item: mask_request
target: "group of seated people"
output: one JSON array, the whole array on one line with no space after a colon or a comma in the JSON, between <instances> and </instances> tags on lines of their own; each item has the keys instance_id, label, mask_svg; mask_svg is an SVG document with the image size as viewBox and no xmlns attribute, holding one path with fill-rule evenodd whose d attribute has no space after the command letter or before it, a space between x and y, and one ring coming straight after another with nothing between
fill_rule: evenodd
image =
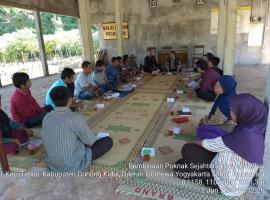
<instances>
[{"instance_id":1,"label":"group of seated people","mask_svg":"<svg viewBox=\"0 0 270 200\"><path fill-rule=\"evenodd\" d=\"M180 72L182 71L180 59L176 58L176 54L174 50L170 51L169 56L165 64L163 65L158 65L155 56L152 55L152 51L150 48L147 52L147 56L144 59L144 72L152 73L155 74L161 71L161 72L165 73L171 73L175 74Z\"/></svg>"},{"instance_id":2,"label":"group of seated people","mask_svg":"<svg viewBox=\"0 0 270 200\"><path fill-rule=\"evenodd\" d=\"M193 182L207 186L213 191L222 192L224 195L232 197L242 195L250 185L255 186L259 186L258 175L259 170L263 163L263 159L265 146L264 141L268 115L268 109L263 103L251 94L237 94L237 82L233 76L227 75L223 75L223 70L219 68L220 59L211 53L207 53L204 58L197 61L193 72L199 72L201 75L197 82L195 89L196 95L201 99L214 103L208 115L201 119L196 130L196 135L198 139L183 146L181 150L181 158L175 162L174 169L175 173L179 178L189 180ZM159 69L156 61L150 50L144 61L145 62L144 69L148 72L152 72Z\"/></svg>"},{"instance_id":3,"label":"group of seated people","mask_svg":"<svg viewBox=\"0 0 270 200\"><path fill-rule=\"evenodd\" d=\"M87 136L91 131L86 128L86 121L85 127L81 126L85 121L77 117L72 118L74 121L70 119L68 123L60 114L64 114L62 111L58 113L59 107L66 107L71 109L65 109L74 111L75 108L83 106L83 101L78 100L89 100L95 97L101 96L105 92L110 90L113 91L117 90L119 83L127 83L120 80L124 76L127 82L132 81L135 76L139 75L141 72L134 55L129 56L125 54L123 62L121 57L112 57L110 65L106 66L104 60L98 60L94 71L90 62L86 61L82 62L82 72L79 73L74 84L75 71L69 67L62 70L60 79L54 82L47 91L45 99L45 104L42 108L32 95L30 90L32 83L28 74L23 72L15 72L12 77L13 84L16 88L11 98L10 104L11 120L8 115L0 108L0 119L1 117L0 129L4 144L5 152L10 155L18 153L22 144L26 143L29 137L33 136L33 131L29 129L43 124L43 136L49 134L44 125L46 123L45 116L57 115L56 126L49 125L53 128L48 131L53 133L52 129L59 133L61 133L56 128L61 124L66 128L64 134L66 135L68 131L74 133L75 135L69 138L71 143L75 144L76 134L83 138L77 139L90 146L96 147L97 151L91 158L98 158L104 148L107 149L112 147L112 141L106 138L107 148L103 141L97 140L93 134L88 139ZM46 140L51 138L43 137L43 142L48 153L49 146L59 146L57 145L52 145ZM58 169L58 171L72 170L75 170L74 166L71 167L67 162L65 169ZM91 159L90 150L84 153L87 154L87 164ZM50 169L57 171L56 167L49 164ZM74 152L80 147L74 146ZM77 123L80 128L73 125ZM77 115L73 112L70 116ZM49 156L52 160L56 157ZM68 160L72 163L76 160ZM76 170L82 169L77 166ZM81 152L79 156L85 155ZM70 159L64 156L63 159ZM72 153L65 156L74 155ZM56 141L61 142L53 139L52 142ZM79 141L76 145L79 145ZM49 161L47 163L53 163Z\"/></svg>"},{"instance_id":4,"label":"group of seated people","mask_svg":"<svg viewBox=\"0 0 270 200\"><path fill-rule=\"evenodd\" d=\"M87 169L93 160L97 159L112 148L113 142L109 136L99 139L89 128L85 120L78 112L73 112L72 108L82 105L75 99L90 99L108 90L115 90L120 81L121 74L129 80L140 71L134 57L129 58L125 55L122 63L122 58L112 57L110 65L105 67L104 61L98 59L94 71L89 61L82 62L82 72L78 75L74 85L75 72L69 68L64 68L61 74L61 78L53 83L46 95L46 102L44 107L40 106L31 94L31 81L28 75L22 72L15 73L12 77L13 84L16 88L11 99L10 110L12 115L12 119L0 108L0 116L1 120L0 127L6 154L16 154L20 148L20 144L25 143L33 134L31 128L42 124L42 140L46 150L46 161L50 170L54 172L77 172ZM238 196L244 193L260 167L263 163L264 149L264 142L268 112L266 106L251 94L236 94L237 83L233 76L223 74L218 67L219 59L214 56L209 56L204 60L200 60L196 62L197 69L202 75L196 90L197 95L203 99L214 102L212 109L198 124L196 132L198 140L183 146L181 159L175 162L174 172L179 178L193 181L210 187L228 196ZM151 56L147 62L154 61ZM195 169L194 165L202 166Z\"/></svg>"},{"instance_id":5,"label":"group of seated people","mask_svg":"<svg viewBox=\"0 0 270 200\"><path fill-rule=\"evenodd\" d=\"M106 92L111 90L116 91L118 87L119 83L128 83L132 82L135 76L141 73L139 66L138 66L134 55L129 56L124 54L123 59L120 56L111 58L111 64L105 67L105 63L103 60L99 60L96 62L96 66L94 70L92 70L92 66L90 62L86 61L82 62L82 71L77 77L73 87L75 91L71 91L76 99L85 100L89 100L94 97L97 97L102 95ZM61 82L60 85L56 81L55 85L62 86ZM46 95L49 96L49 91ZM56 86L53 84L52 88ZM75 74L73 71L73 77Z\"/></svg>"}]
</instances>

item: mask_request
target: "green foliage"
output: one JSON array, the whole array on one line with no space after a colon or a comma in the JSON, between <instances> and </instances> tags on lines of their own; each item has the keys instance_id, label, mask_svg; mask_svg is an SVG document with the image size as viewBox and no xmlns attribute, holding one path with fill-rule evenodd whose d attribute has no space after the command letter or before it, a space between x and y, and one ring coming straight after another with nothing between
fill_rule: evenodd
<instances>
[{"instance_id":1,"label":"green foliage","mask_svg":"<svg viewBox=\"0 0 270 200\"><path fill-rule=\"evenodd\" d=\"M21 10L23 9L12 8L0 6L0 36L6 33L10 33L27 28L30 29L35 29L35 21L33 13L31 11ZM53 14L51 13L42 12L40 13L42 26L43 34L47 35L48 34L54 34L57 29L58 23L57 25L57 20L60 20L62 24L63 30L67 31L75 29L78 29L78 25L77 18Z\"/></svg>"},{"instance_id":2,"label":"green foliage","mask_svg":"<svg viewBox=\"0 0 270 200\"><path fill-rule=\"evenodd\" d=\"M57 45L57 41L55 40L47 40L46 42L45 40L45 44L46 52L49 60L50 59L54 57L57 55L56 47Z\"/></svg>"},{"instance_id":3,"label":"green foliage","mask_svg":"<svg viewBox=\"0 0 270 200\"><path fill-rule=\"evenodd\" d=\"M56 29L54 24L52 20L53 20L54 16L54 15L50 13L46 13L42 12L40 15L42 27L43 34L47 35L48 34L54 34Z\"/></svg>"},{"instance_id":4,"label":"green foliage","mask_svg":"<svg viewBox=\"0 0 270 200\"><path fill-rule=\"evenodd\" d=\"M4 50L0 49L0 63L4 62L5 60L4 61L5 56L3 51Z\"/></svg>"},{"instance_id":5,"label":"green foliage","mask_svg":"<svg viewBox=\"0 0 270 200\"><path fill-rule=\"evenodd\" d=\"M92 33L96 33L98 30L98 25L92 25Z\"/></svg>"},{"instance_id":6,"label":"green foliage","mask_svg":"<svg viewBox=\"0 0 270 200\"><path fill-rule=\"evenodd\" d=\"M59 17L61 18L63 25L63 30L67 31L75 29L78 29L78 23L76 18L75 18L64 16Z\"/></svg>"},{"instance_id":7,"label":"green foliage","mask_svg":"<svg viewBox=\"0 0 270 200\"><path fill-rule=\"evenodd\" d=\"M26 40L23 38L18 38L18 39L13 41L10 43L9 44L6 49L6 53L5 60L8 62L12 62L19 61L24 62L33 59L34 57L37 53L37 47L33 42Z\"/></svg>"},{"instance_id":8,"label":"green foliage","mask_svg":"<svg viewBox=\"0 0 270 200\"><path fill-rule=\"evenodd\" d=\"M93 44L94 52L96 52L99 48L99 40L93 38Z\"/></svg>"},{"instance_id":9,"label":"green foliage","mask_svg":"<svg viewBox=\"0 0 270 200\"><path fill-rule=\"evenodd\" d=\"M0 35L2 35L6 33L9 33L26 28L34 28L35 26L33 13L29 11L22 10L14 8L12 8L0 7Z\"/></svg>"},{"instance_id":10,"label":"green foliage","mask_svg":"<svg viewBox=\"0 0 270 200\"><path fill-rule=\"evenodd\" d=\"M64 56L77 56L82 54L82 51L80 41L75 41L67 43L66 44L62 52L66 52L64 54Z\"/></svg>"},{"instance_id":11,"label":"green foliage","mask_svg":"<svg viewBox=\"0 0 270 200\"><path fill-rule=\"evenodd\" d=\"M20 30L22 31L15 32L4 37L4 36L0 37L0 44L4 44L0 49L0 62L23 62L37 60L39 57L39 52L37 39L36 34L29 30ZM82 49L80 41L79 32L78 30L73 30L66 32L65 31L59 32L53 35L46 35L44 36L46 52L49 61L55 58L63 58L75 56L82 56ZM98 41L93 42L98 46Z\"/></svg>"},{"instance_id":12,"label":"green foliage","mask_svg":"<svg viewBox=\"0 0 270 200\"><path fill-rule=\"evenodd\" d=\"M0 62L23 62L36 60L39 56L39 51L36 33L35 32L35 20L32 12L15 8L4 7L0 6ZM82 50L79 33L78 28L78 23L77 18L63 16L43 12L39 15L41 16L41 21L44 37L46 51L48 59L52 59L61 57L80 56L82 55ZM96 51L99 47L98 26L94 25L92 27L94 51Z\"/></svg>"}]
</instances>

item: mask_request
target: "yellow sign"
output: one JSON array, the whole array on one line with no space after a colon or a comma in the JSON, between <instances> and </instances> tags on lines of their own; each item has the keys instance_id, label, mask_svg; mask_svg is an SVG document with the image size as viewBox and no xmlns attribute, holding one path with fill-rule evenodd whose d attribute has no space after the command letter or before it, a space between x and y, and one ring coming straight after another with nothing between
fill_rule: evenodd
<instances>
[{"instance_id":1,"label":"yellow sign","mask_svg":"<svg viewBox=\"0 0 270 200\"><path fill-rule=\"evenodd\" d=\"M116 23L107 23L103 24L103 39L106 40L115 40L117 39L116 30ZM128 22L123 22L122 24L122 28L123 34L122 32L123 38L123 39L127 39L129 38L128 27Z\"/></svg>"}]
</instances>

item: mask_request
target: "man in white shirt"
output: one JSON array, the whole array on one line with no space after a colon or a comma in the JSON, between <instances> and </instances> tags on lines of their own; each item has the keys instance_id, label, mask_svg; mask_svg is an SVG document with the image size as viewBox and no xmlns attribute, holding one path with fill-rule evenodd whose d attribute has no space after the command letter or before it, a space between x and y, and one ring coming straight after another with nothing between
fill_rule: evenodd
<instances>
[{"instance_id":1,"label":"man in white shirt","mask_svg":"<svg viewBox=\"0 0 270 200\"><path fill-rule=\"evenodd\" d=\"M102 95L103 92L102 89L95 85L92 80L92 67L90 62L89 61L85 61L82 63L82 67L83 71L77 76L75 83L75 87L74 96L79 99L84 100L89 100L94 97Z\"/></svg>"}]
</instances>

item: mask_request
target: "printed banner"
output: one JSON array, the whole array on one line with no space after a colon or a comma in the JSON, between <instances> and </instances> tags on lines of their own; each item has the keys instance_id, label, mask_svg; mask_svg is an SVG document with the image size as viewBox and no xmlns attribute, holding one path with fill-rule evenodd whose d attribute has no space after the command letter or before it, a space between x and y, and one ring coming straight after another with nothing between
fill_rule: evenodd
<instances>
[{"instance_id":1,"label":"printed banner","mask_svg":"<svg viewBox=\"0 0 270 200\"><path fill-rule=\"evenodd\" d=\"M247 7L238 7L237 10L237 33L249 33L250 23L251 7L249 6L245 6ZM211 21L210 34L217 34L218 32L218 26L219 12L219 8L214 8L212 9L211 10Z\"/></svg>"}]
</instances>

